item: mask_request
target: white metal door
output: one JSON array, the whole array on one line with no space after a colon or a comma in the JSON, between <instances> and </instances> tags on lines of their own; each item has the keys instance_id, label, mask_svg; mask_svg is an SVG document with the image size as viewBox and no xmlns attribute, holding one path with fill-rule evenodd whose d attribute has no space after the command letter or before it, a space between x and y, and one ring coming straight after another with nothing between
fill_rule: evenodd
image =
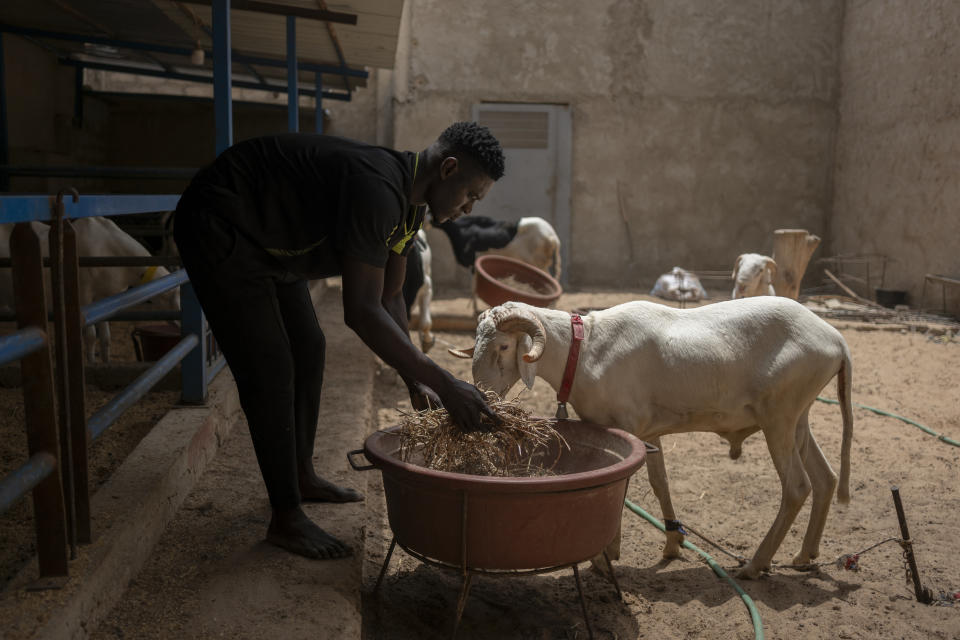
<instances>
[{"instance_id":1,"label":"white metal door","mask_svg":"<svg viewBox=\"0 0 960 640\"><path fill-rule=\"evenodd\" d=\"M506 220L516 220L528 216L539 216L548 221L556 230L561 242L561 259L564 267L570 264L568 255L570 238L570 202L571 128L569 107L564 105L544 105L501 103L482 103L473 106L473 119L490 129L503 148L506 162L506 174L491 189L474 211L475 214ZM564 284L567 280L565 268L560 279Z\"/></svg>"}]
</instances>

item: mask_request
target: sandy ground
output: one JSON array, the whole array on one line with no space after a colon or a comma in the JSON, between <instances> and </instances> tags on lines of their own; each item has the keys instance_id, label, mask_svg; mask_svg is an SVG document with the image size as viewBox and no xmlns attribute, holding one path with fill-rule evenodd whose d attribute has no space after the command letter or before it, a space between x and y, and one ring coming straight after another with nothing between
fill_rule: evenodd
<instances>
[{"instance_id":1,"label":"sandy ground","mask_svg":"<svg viewBox=\"0 0 960 640\"><path fill-rule=\"evenodd\" d=\"M949 607L918 604L906 579L901 548L893 541L862 554L858 571L847 571L831 564L840 557L900 535L890 487L900 487L923 585L935 593L960 591L960 557L954 547L960 519L960 489L957 472L960 450L920 431L917 427L858 408L855 412L850 505L832 505L821 548L822 567L810 573L779 568L755 581L737 581L755 603L767 638L960 638L960 602ZM623 557L615 565L624 600L619 601L611 584L594 571L582 570L586 604L596 638L750 638L754 633L747 607L728 583L718 578L696 553L685 549L682 559L666 562L661 557L663 534L629 510L622 515ZM662 439L674 505L680 519L730 552L749 557L774 520L780 499L779 483L761 434L747 439L741 459L730 460L726 442L712 434L682 434ZM957 394L958 340L917 333L871 329L837 322L853 353L853 402L906 416L942 434L960 440L960 402ZM571 569L530 577L479 577L473 582L457 638L587 638ZM458 574L422 564L398 549L394 554L379 593L365 598L364 639L449 638L461 582ZM374 585L391 536L380 482L375 480L368 491L369 523L365 580L368 593ZM811 412L812 431L832 466L839 471L841 424L838 406L817 402ZM398 423L398 411L409 407L402 384L378 385L378 424L382 428ZM446 354L446 345L470 346L470 334L441 332L432 358L464 379L470 379L470 362ZM603 307L642 295L616 292L563 295L558 308ZM523 391L520 399L534 414L553 415L556 393L540 379L531 391ZM661 515L643 469L632 480L627 497L659 519ZM809 499L775 558L775 563L788 564L799 546L809 513ZM712 556L732 577L738 563L693 535L689 540ZM466 312L466 301L449 301L450 312ZM835 381L821 395L836 398Z\"/></svg>"},{"instance_id":2,"label":"sandy ground","mask_svg":"<svg viewBox=\"0 0 960 640\"><path fill-rule=\"evenodd\" d=\"M739 582L755 603L767 638L960 638L960 606L928 606L917 603L905 576L900 547L890 541L862 555L858 572L836 568L831 561L900 534L889 488L900 487L924 585L936 593L960 591L960 557L953 548L960 523L959 450L901 421L856 408L850 505L832 505L821 550L824 566L812 573L779 568L758 580ZM195 621L209 618L206 636L338 638L343 634L322 612L348 603L282 588L273 575L245 576L241 562L217 602L194 602L189 611L159 608L153 593L184 588L211 558L249 547L260 561L274 556L278 574L317 568L260 544L266 509L251 515L249 501L266 506L258 476L243 485L231 465L247 469L253 465L249 439L242 431L230 438L215 463L184 507L193 517L230 523L231 530L196 528L171 532L167 539L180 555L195 558L185 575L175 575L160 562L137 578L125 603L145 619ZM672 563L661 560L662 534L632 512L624 510L622 558L614 564L624 599L618 599L610 583L583 564L585 601L596 638L753 638L749 613L737 593L690 550ZM772 522L780 501L779 484L761 435L747 439L741 459L728 459L726 442L711 433L665 437L664 452L677 516L731 552L750 556ZM839 322L854 357L853 401L906 416L954 439L960 439L960 406L956 390L960 340L917 333L857 328ZM460 582L458 575L424 565L397 549L378 595L370 595L391 537L378 471L366 473L366 515L351 516L365 526L363 632L364 639L449 638ZM586 638L572 570L530 577L480 577L474 581L459 630L458 638ZM373 414L371 430L396 424L399 410L410 410L405 389L390 369L377 374L372 406L346 409ZM839 468L840 418L837 406L817 402L810 415L813 433L835 470ZM0 516L6 572L31 551L32 522L28 514ZM473 336L463 332L441 332L431 358L469 381L469 362L446 354L446 346L470 346ZM595 292L564 294L558 308L603 307L643 296L638 292ZM274 619L263 615L264 629L237 628L242 612L229 608L259 601L285 602L289 608L277 611ZM553 415L556 395L542 380L520 398L534 414ZM643 469L631 481L628 499L661 517ZM786 564L797 550L809 512L804 508L774 560ZM93 634L98 638L135 637L135 628L125 628L119 611ZM435 310L460 315L470 311L467 298L439 299ZM737 562L692 535L691 539L733 575ZM129 414L128 452L152 416ZM355 522L316 512L338 534L346 535ZM105 440L97 467L109 474L110 456L122 458L124 446L110 451ZM330 375L323 396L334 399L340 386L356 383ZM7 392L0 390L0 416L13 415ZM226 490L236 495L236 505L209 501ZM229 597L240 590L257 597L255 601ZM353 448L360 444L335 442L331 446ZM822 393L835 398L833 382ZM357 473L334 478L349 483ZM123 426L109 431L120 439Z\"/></svg>"}]
</instances>

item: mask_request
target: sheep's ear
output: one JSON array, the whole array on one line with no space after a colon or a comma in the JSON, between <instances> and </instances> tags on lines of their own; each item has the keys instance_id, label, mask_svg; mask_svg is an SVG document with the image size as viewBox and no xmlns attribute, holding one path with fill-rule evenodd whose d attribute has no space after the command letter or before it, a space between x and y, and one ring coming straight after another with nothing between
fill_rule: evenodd
<instances>
[{"instance_id":1,"label":"sheep's ear","mask_svg":"<svg viewBox=\"0 0 960 640\"><path fill-rule=\"evenodd\" d=\"M529 352L532 347L532 338L527 334L522 334L518 341L516 353L517 353L517 364L521 379L528 389L533 389L536 376L536 370L537 366L536 362L526 362L523 355Z\"/></svg>"},{"instance_id":2,"label":"sheep's ear","mask_svg":"<svg viewBox=\"0 0 960 640\"><path fill-rule=\"evenodd\" d=\"M466 359L472 359L474 353L475 347L471 347L463 350L448 348L448 353L456 357Z\"/></svg>"},{"instance_id":3,"label":"sheep's ear","mask_svg":"<svg viewBox=\"0 0 960 640\"><path fill-rule=\"evenodd\" d=\"M737 272L742 261L744 255L740 255L736 260L734 265L732 275L731 273L731 278L736 278Z\"/></svg>"},{"instance_id":4,"label":"sheep's ear","mask_svg":"<svg viewBox=\"0 0 960 640\"><path fill-rule=\"evenodd\" d=\"M772 258L768 258L766 262L766 267L770 274L771 278L775 276L777 272L778 268L777 264Z\"/></svg>"}]
</instances>

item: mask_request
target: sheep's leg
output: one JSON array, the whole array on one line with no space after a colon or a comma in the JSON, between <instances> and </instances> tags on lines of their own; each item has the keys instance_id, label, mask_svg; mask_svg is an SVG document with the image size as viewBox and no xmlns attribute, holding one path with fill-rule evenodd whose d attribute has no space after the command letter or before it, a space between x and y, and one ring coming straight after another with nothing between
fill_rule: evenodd
<instances>
[{"instance_id":1,"label":"sheep's leg","mask_svg":"<svg viewBox=\"0 0 960 640\"><path fill-rule=\"evenodd\" d=\"M87 364L94 364L96 361L96 345L97 337L95 325L88 325L83 328L83 331L84 352Z\"/></svg>"},{"instance_id":2,"label":"sheep's leg","mask_svg":"<svg viewBox=\"0 0 960 640\"><path fill-rule=\"evenodd\" d=\"M435 339L432 333L432 318L430 310L430 306L432 301L432 280L430 276L425 275L423 284L418 293L416 303L420 311L419 328L421 339L421 347L424 354L428 353L435 343Z\"/></svg>"},{"instance_id":3,"label":"sheep's leg","mask_svg":"<svg viewBox=\"0 0 960 640\"><path fill-rule=\"evenodd\" d=\"M101 361L105 364L109 364L110 358L110 350L111 334L109 326L109 322L104 321L104 322L97 323L96 327L100 350L100 355Z\"/></svg>"},{"instance_id":4,"label":"sheep's leg","mask_svg":"<svg viewBox=\"0 0 960 640\"><path fill-rule=\"evenodd\" d=\"M781 481L782 498L777 517L752 558L738 573L739 577L750 579L758 577L762 571L770 568L771 561L811 490L811 484L804 469L795 438L797 419L781 419L777 421L761 421L772 426L764 430L768 448Z\"/></svg>"},{"instance_id":5,"label":"sheep's leg","mask_svg":"<svg viewBox=\"0 0 960 640\"><path fill-rule=\"evenodd\" d=\"M660 438L656 437L648 440L649 443L658 448L661 452L648 455L646 459L646 463L649 482L660 504L662 516L666 522L676 519L671 500ZM668 558L680 557L680 551L684 538L683 534L677 530L669 530L665 533L666 541L663 551L663 557Z\"/></svg>"},{"instance_id":6,"label":"sheep's leg","mask_svg":"<svg viewBox=\"0 0 960 640\"><path fill-rule=\"evenodd\" d=\"M612 581L616 584L616 578L613 573L612 560L620 560L622 522L620 522L614 539L598 554L591 558L592 569Z\"/></svg>"},{"instance_id":7,"label":"sheep's leg","mask_svg":"<svg viewBox=\"0 0 960 640\"><path fill-rule=\"evenodd\" d=\"M797 426L797 438L800 445L800 454L809 480L812 486L812 503L809 521L800 552L793 558L793 565L807 565L819 556L819 547L826 521L831 505L831 501L838 482L836 475L810 431L808 419L809 406L801 416Z\"/></svg>"},{"instance_id":8,"label":"sheep's leg","mask_svg":"<svg viewBox=\"0 0 960 640\"><path fill-rule=\"evenodd\" d=\"M471 296L471 301L472 309L474 317L478 315L477 292L477 275L474 273L472 277Z\"/></svg>"}]
</instances>

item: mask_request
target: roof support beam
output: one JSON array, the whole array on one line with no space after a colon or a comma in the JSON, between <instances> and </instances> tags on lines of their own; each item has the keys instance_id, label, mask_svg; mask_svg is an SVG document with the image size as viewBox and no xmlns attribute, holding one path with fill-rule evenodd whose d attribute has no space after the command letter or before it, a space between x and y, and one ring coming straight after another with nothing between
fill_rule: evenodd
<instances>
[{"instance_id":1,"label":"roof support beam","mask_svg":"<svg viewBox=\"0 0 960 640\"><path fill-rule=\"evenodd\" d=\"M4 66L4 49L2 33L0 33L0 164L6 165L9 161L9 148L6 93L5 71ZM0 191L9 191L9 175L4 172L0 172Z\"/></svg>"},{"instance_id":2,"label":"roof support beam","mask_svg":"<svg viewBox=\"0 0 960 640\"><path fill-rule=\"evenodd\" d=\"M357 25L357 15L355 14L315 9L309 9L296 6L250 0L231 0L233 9L297 17L322 21L353 25ZM190 4L197 4L210 6L214 0L182 0Z\"/></svg>"},{"instance_id":3,"label":"roof support beam","mask_svg":"<svg viewBox=\"0 0 960 640\"><path fill-rule=\"evenodd\" d=\"M299 129L299 103L296 35L296 18L292 15L286 17L287 74L288 112L288 131L296 133Z\"/></svg>"},{"instance_id":4,"label":"roof support beam","mask_svg":"<svg viewBox=\"0 0 960 640\"><path fill-rule=\"evenodd\" d=\"M0 32L12 33L17 35L77 42L86 42L128 49L148 51L178 55L189 58L193 52L193 48L171 46L131 41L117 40L90 35L57 32L26 28L0 23ZM328 73L368 79L368 71L339 66L303 62L298 65L301 70ZM286 67L286 61L239 54L234 52L231 57L233 61L242 64L253 64L274 67ZM204 50L207 55L214 56L213 52Z\"/></svg>"},{"instance_id":5,"label":"roof support beam","mask_svg":"<svg viewBox=\"0 0 960 640\"><path fill-rule=\"evenodd\" d=\"M322 85L321 73L317 72L315 75L316 98L315 96L315 132L322 135L323 130Z\"/></svg>"},{"instance_id":6,"label":"roof support beam","mask_svg":"<svg viewBox=\"0 0 960 640\"><path fill-rule=\"evenodd\" d=\"M339 40L333 27L329 22L325 25L341 66L346 66L345 59ZM322 10L327 10L327 6L325 0L315 0ZM344 88L349 91L349 80L345 75L343 78L344 84Z\"/></svg>"},{"instance_id":7,"label":"roof support beam","mask_svg":"<svg viewBox=\"0 0 960 640\"><path fill-rule=\"evenodd\" d=\"M214 103L216 140L215 149L217 156L232 144L233 134L232 105L232 66L231 61L230 6L231 0L214 0L213 7L214 81Z\"/></svg>"},{"instance_id":8,"label":"roof support beam","mask_svg":"<svg viewBox=\"0 0 960 640\"><path fill-rule=\"evenodd\" d=\"M210 84L215 80L211 76L176 72L168 72L156 69L92 62L63 58L59 62L64 65L137 75L156 77ZM261 90L273 93L284 92L287 88L283 85L233 80L232 87ZM349 93L344 92L324 91L323 98L345 101L351 101ZM316 92L312 89L304 88L299 88L298 93L303 96L314 97ZM159 94L152 94L158 97L178 97Z\"/></svg>"}]
</instances>

